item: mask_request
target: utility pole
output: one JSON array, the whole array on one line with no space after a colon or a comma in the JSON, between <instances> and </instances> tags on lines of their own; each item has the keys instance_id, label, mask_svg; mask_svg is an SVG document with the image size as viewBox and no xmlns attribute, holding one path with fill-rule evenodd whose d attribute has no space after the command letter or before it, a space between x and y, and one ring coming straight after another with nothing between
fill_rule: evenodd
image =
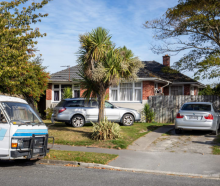
<instances>
[{"instance_id":1,"label":"utility pole","mask_svg":"<svg viewBox=\"0 0 220 186\"><path fill-rule=\"evenodd\" d=\"M69 67L69 82L70 80L70 65L66 65L68 66L60 66L63 67Z\"/></svg>"}]
</instances>

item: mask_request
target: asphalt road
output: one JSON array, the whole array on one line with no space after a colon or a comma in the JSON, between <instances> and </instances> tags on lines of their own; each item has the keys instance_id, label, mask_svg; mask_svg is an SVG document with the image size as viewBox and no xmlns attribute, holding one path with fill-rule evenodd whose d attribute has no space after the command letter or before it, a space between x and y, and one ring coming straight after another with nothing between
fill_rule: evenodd
<instances>
[{"instance_id":1,"label":"asphalt road","mask_svg":"<svg viewBox=\"0 0 220 186\"><path fill-rule=\"evenodd\" d=\"M220 185L220 180L209 179L199 178L195 178L175 176L162 175L141 173L118 171L105 170L93 169L82 168L76 167L68 167L52 165L43 165L27 164L11 162L9 163L0 161L0 186L15 186L19 185L26 186L38 186L42 185L51 186L83 186L87 185L96 186L104 186L121 185L132 186L136 185L147 186L155 186L159 185L168 186L172 186L176 185L181 186L197 185L202 186Z\"/></svg>"}]
</instances>

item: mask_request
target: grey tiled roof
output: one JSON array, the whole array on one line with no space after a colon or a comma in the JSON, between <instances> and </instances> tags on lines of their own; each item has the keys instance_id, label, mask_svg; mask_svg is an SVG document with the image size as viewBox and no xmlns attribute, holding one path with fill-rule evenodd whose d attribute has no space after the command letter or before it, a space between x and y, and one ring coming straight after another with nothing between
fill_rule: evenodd
<instances>
[{"instance_id":1,"label":"grey tiled roof","mask_svg":"<svg viewBox=\"0 0 220 186\"><path fill-rule=\"evenodd\" d=\"M139 70L138 75L139 78L159 78L170 81L171 82L196 82L194 83L198 82L185 75L178 72L179 73L172 73L164 72L162 68L167 67L155 61L143 61L143 62L145 65L145 67ZM52 74L51 75L50 81L68 81L69 79L69 68L68 68ZM79 72L79 68L77 64L76 66L70 67L70 80L72 81L73 77L75 79L81 79L81 78L77 73Z\"/></svg>"},{"instance_id":2,"label":"grey tiled roof","mask_svg":"<svg viewBox=\"0 0 220 186\"><path fill-rule=\"evenodd\" d=\"M148 70L150 72L154 75L163 79L173 82L197 82L197 81L181 73L177 72L177 73L166 71L165 68L169 68L162 64L155 61L143 61L143 62L145 65L144 69Z\"/></svg>"},{"instance_id":3,"label":"grey tiled roof","mask_svg":"<svg viewBox=\"0 0 220 186\"><path fill-rule=\"evenodd\" d=\"M50 81L69 81L69 68L62 70L55 73L51 74ZM81 78L77 73L79 72L79 68L77 64L76 66L70 67L70 80L71 82L73 78L76 79L81 79Z\"/></svg>"}]
</instances>

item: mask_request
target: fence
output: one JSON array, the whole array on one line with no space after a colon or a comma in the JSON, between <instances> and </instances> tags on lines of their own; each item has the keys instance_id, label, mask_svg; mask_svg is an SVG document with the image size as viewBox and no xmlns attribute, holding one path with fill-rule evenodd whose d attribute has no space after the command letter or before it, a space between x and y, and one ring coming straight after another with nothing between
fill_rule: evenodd
<instances>
[{"instance_id":1,"label":"fence","mask_svg":"<svg viewBox=\"0 0 220 186\"><path fill-rule=\"evenodd\" d=\"M220 97L218 96L197 96L183 95L180 95L176 96L150 96L149 99L148 103L153 110L155 114L155 121L159 123L167 123L174 122L175 117L177 113L183 104L187 102L210 102L214 104L217 108L220 108Z\"/></svg>"}]
</instances>

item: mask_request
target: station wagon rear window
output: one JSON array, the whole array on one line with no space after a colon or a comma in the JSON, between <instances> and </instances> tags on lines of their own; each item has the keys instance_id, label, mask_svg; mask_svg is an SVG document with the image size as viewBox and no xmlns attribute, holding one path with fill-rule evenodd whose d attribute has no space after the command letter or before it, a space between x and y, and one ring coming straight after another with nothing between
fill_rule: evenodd
<instances>
[{"instance_id":1,"label":"station wagon rear window","mask_svg":"<svg viewBox=\"0 0 220 186\"><path fill-rule=\"evenodd\" d=\"M190 110L195 111L211 111L211 105L203 104L184 104L181 110L185 110L190 111Z\"/></svg>"}]
</instances>

